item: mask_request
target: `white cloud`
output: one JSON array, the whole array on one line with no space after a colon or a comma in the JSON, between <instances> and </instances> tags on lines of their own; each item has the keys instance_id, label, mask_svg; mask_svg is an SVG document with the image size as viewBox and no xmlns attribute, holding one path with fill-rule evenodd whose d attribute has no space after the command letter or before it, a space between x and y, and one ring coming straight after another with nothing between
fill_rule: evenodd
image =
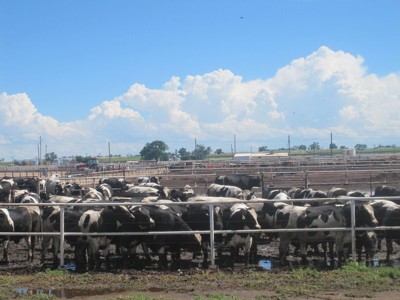
<instances>
[{"instance_id":1,"label":"white cloud","mask_svg":"<svg viewBox=\"0 0 400 300\"><path fill-rule=\"evenodd\" d=\"M172 150L192 145L196 137L200 143L218 148L229 147L232 136L236 134L239 144L247 151L249 145L267 145L271 147L286 147L287 135L305 145L320 140L321 147L328 147L330 132L342 144L352 147L357 143L377 144L381 143L394 144L400 132L400 122L397 115L400 110L400 76L394 73L383 77L368 73L362 57L323 46L306 57L296 59L281 68L270 78L248 81L229 70L217 70L201 75L189 75L184 78L174 76L159 89L151 89L142 84L134 83L125 93L92 108L87 119L72 123L61 123L50 116L42 115L26 94L0 94L0 123L4 129L0 141L1 150L13 149L18 142L35 145L39 136L43 136L47 143L61 153L104 153L106 141L112 141L114 153L138 153L145 143L158 139L166 142Z\"/></svg>"}]
</instances>

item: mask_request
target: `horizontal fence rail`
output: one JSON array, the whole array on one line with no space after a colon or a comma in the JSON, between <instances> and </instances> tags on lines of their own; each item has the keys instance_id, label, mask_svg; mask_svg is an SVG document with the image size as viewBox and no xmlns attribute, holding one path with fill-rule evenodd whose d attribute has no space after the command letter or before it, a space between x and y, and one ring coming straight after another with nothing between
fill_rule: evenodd
<instances>
[{"instance_id":1,"label":"horizontal fence rail","mask_svg":"<svg viewBox=\"0 0 400 300\"><path fill-rule=\"evenodd\" d=\"M94 232L90 233L78 232L65 232L65 224L64 219L65 213L65 209L69 207L95 207L118 206L132 206L130 205L153 206L160 205L160 203L113 202L99 203L0 203L0 208L24 206L35 206L43 207L54 206L60 208L60 232L0 232L0 236L60 236L60 266L64 266L64 245L66 236L124 236L133 235L131 236L174 235L203 234L210 234L211 268L215 268L215 246L214 235L218 234L261 233L306 232L330 231L351 232L352 250L352 260L356 262L356 252L355 245L356 231L383 230L400 230L400 226L381 226L368 228L366 227L355 227L355 202L367 202L371 200L398 200L400 197L367 197L363 198L349 197L342 197L340 198L325 198L279 200L279 202L288 202L295 204L299 202L335 201L339 199L342 201L350 201L351 205L351 227L329 228L313 228L269 229L245 230L214 230L214 217L213 210L215 205L224 204L228 202L213 202L207 201L162 203L162 205L181 205L185 206L190 205L208 205L210 213L210 230L200 231L159 231L137 232ZM232 201L228 204L243 203L270 203L274 200L258 199L253 201L243 200Z\"/></svg>"}]
</instances>

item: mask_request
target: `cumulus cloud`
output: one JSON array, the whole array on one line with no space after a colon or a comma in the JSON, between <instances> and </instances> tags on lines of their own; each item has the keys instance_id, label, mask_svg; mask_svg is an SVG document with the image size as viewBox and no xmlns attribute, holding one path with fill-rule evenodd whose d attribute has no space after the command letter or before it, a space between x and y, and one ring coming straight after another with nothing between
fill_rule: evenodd
<instances>
[{"instance_id":1,"label":"cumulus cloud","mask_svg":"<svg viewBox=\"0 0 400 300\"><path fill-rule=\"evenodd\" d=\"M363 57L340 51L323 46L307 56L295 59L279 69L273 77L255 80L247 80L229 70L221 69L200 75L189 75L183 78L173 76L158 89L151 89L140 83L133 83L124 94L103 102L92 108L87 119L71 123L61 123L51 117L41 114L26 94L0 94L0 122L5 130L0 139L0 145L8 147L22 141L33 143L42 135L51 143L57 143L59 151L83 153L104 153L105 141L112 141L116 153L138 153L145 143L155 140L164 140L172 150L191 145L194 138L204 145L229 151L234 133L245 151L249 149L248 145L267 145L271 147L286 147L287 134L304 144L325 139L326 143L320 142L321 146L329 147L329 135L332 131L339 144L351 147L356 143L393 144L400 131L400 122L397 115L400 110L400 74L393 73L383 77L368 73Z\"/></svg>"}]
</instances>

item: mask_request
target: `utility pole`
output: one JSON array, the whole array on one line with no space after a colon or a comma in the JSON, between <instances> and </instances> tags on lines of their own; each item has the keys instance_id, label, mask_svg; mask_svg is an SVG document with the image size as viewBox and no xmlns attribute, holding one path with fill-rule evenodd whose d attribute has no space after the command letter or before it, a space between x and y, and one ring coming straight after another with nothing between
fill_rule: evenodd
<instances>
[{"instance_id":1,"label":"utility pole","mask_svg":"<svg viewBox=\"0 0 400 300\"><path fill-rule=\"evenodd\" d=\"M108 146L109 160L109 164L111 164L111 155L110 146L110 142L108 142Z\"/></svg>"},{"instance_id":2,"label":"utility pole","mask_svg":"<svg viewBox=\"0 0 400 300\"><path fill-rule=\"evenodd\" d=\"M234 134L234 154L236 154L236 134Z\"/></svg>"},{"instance_id":3,"label":"utility pole","mask_svg":"<svg viewBox=\"0 0 400 300\"><path fill-rule=\"evenodd\" d=\"M290 156L290 135L288 135L288 156Z\"/></svg>"},{"instance_id":4,"label":"utility pole","mask_svg":"<svg viewBox=\"0 0 400 300\"><path fill-rule=\"evenodd\" d=\"M331 158L333 155L333 140L332 131L331 134L331 141L330 146Z\"/></svg>"},{"instance_id":5,"label":"utility pole","mask_svg":"<svg viewBox=\"0 0 400 300\"><path fill-rule=\"evenodd\" d=\"M42 140L40 135L39 140L39 163L37 164L41 165L42 151Z\"/></svg>"}]
</instances>

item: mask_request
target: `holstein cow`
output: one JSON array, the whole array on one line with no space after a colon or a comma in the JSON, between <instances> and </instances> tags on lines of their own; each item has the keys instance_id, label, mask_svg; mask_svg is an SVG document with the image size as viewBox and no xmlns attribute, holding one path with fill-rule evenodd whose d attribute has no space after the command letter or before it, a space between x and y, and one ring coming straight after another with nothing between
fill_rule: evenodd
<instances>
[{"instance_id":1,"label":"holstein cow","mask_svg":"<svg viewBox=\"0 0 400 300\"><path fill-rule=\"evenodd\" d=\"M4 208L0 208L0 231L4 233L5 232L14 232L14 223L10 216L9 212L8 210ZM5 235L1 235L0 237L0 241L2 244L4 250L3 251L3 259L6 263L7 262L9 261L8 254L8 245L10 238L10 236Z\"/></svg>"},{"instance_id":2,"label":"holstein cow","mask_svg":"<svg viewBox=\"0 0 400 300\"><path fill-rule=\"evenodd\" d=\"M160 184L160 179L163 177L150 176L152 177L138 177L137 182L137 183L141 184L139 183L151 183L149 182Z\"/></svg>"},{"instance_id":3,"label":"holstein cow","mask_svg":"<svg viewBox=\"0 0 400 300\"><path fill-rule=\"evenodd\" d=\"M374 214L378 222L378 226L383 226L384 220L386 216L390 211L395 209L400 208L400 206L392 201L389 200L379 199L371 201L371 206L372 206L374 210ZM377 231L378 244L377 248L381 251L381 242L382 240L385 236L385 231Z\"/></svg>"},{"instance_id":4,"label":"holstein cow","mask_svg":"<svg viewBox=\"0 0 400 300\"><path fill-rule=\"evenodd\" d=\"M114 196L120 196L121 192L127 189L127 185L128 183L125 179L121 178L101 178L99 181L99 185L105 183L111 186L113 193Z\"/></svg>"},{"instance_id":5,"label":"holstein cow","mask_svg":"<svg viewBox=\"0 0 400 300\"><path fill-rule=\"evenodd\" d=\"M243 203L238 203L233 205L230 209L229 216L227 221L223 229L230 230L235 230L262 229L257 220L257 216L256 211ZM234 233L227 235L227 245L230 249L230 259L228 265L233 268L240 247L244 248L245 265L248 266L250 257L250 251L252 246L253 240L253 233Z\"/></svg>"},{"instance_id":6,"label":"holstein cow","mask_svg":"<svg viewBox=\"0 0 400 300\"><path fill-rule=\"evenodd\" d=\"M226 185L222 185L214 183L210 185L209 185L207 189L207 196L222 197L227 197L236 198L240 199L247 200L251 198L252 194L249 190L242 190L241 188L234 186Z\"/></svg>"},{"instance_id":7,"label":"holstein cow","mask_svg":"<svg viewBox=\"0 0 400 300\"><path fill-rule=\"evenodd\" d=\"M79 221L79 225L81 232L88 233L95 232L99 233L108 232L140 232L150 229L154 224L154 222L145 208L140 207L130 210L123 206L119 207L108 206L98 210L88 210L84 212ZM128 240L119 237L105 236L86 236L81 239L85 241L88 252L89 262L89 269L100 269L100 254L99 250L103 250L103 254L106 258L107 270L110 266L109 259L110 242L118 242L118 245L126 248L127 244L125 242ZM132 243L132 237L129 238L129 243Z\"/></svg>"},{"instance_id":8,"label":"holstein cow","mask_svg":"<svg viewBox=\"0 0 400 300\"><path fill-rule=\"evenodd\" d=\"M51 195L63 195L64 193L64 189L62 183L58 178L54 177L55 178L50 178L46 179L45 184L45 188L44 186L46 198L47 201L49 199Z\"/></svg>"},{"instance_id":9,"label":"holstein cow","mask_svg":"<svg viewBox=\"0 0 400 300\"><path fill-rule=\"evenodd\" d=\"M254 187L260 187L261 185L261 178L258 176L244 175L238 174L234 174L232 175L225 175L217 176L215 180L216 184L237 186L243 190L250 190Z\"/></svg>"},{"instance_id":10,"label":"holstein cow","mask_svg":"<svg viewBox=\"0 0 400 300\"><path fill-rule=\"evenodd\" d=\"M15 190L17 187L17 186L12 178L3 178L0 182L0 202L7 203L14 202L14 196Z\"/></svg>"}]
</instances>

